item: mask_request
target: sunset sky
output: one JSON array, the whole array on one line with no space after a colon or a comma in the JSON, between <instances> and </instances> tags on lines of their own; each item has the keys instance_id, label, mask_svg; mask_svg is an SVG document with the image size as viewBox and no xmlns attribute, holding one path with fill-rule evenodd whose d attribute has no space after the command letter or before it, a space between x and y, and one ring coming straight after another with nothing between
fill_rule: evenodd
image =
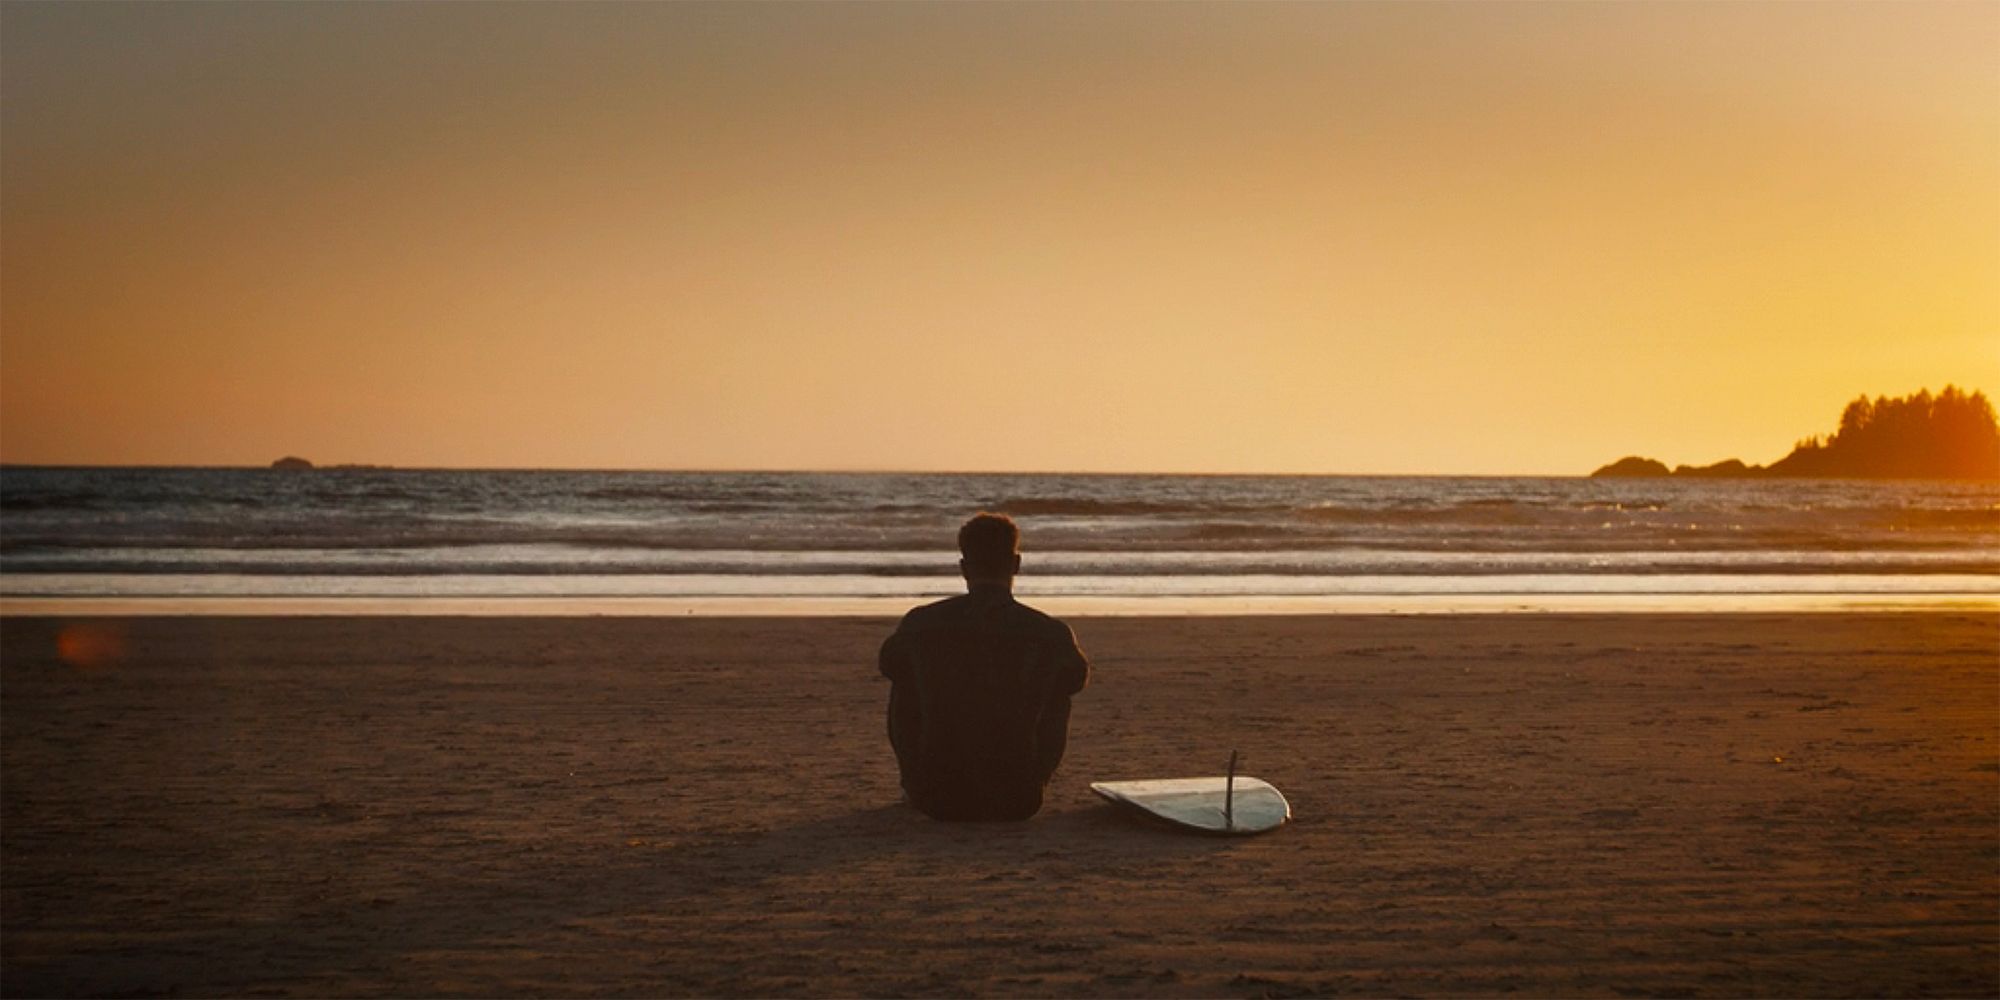
<instances>
[{"instance_id":1,"label":"sunset sky","mask_svg":"<svg viewBox=\"0 0 2000 1000\"><path fill-rule=\"evenodd\" d=\"M601 4L7 4L0 27L0 462L260 465L289 453L326 463L533 467L1577 474L1630 452L1677 462L1774 461L1800 436L1830 430L1848 398L1954 384L2000 392L2000 4Z\"/></svg>"}]
</instances>

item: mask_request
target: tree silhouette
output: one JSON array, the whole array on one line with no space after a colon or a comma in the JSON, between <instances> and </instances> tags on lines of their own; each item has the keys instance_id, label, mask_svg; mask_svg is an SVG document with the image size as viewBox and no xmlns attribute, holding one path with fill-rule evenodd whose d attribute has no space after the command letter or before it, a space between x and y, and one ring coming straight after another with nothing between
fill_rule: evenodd
<instances>
[{"instance_id":1,"label":"tree silhouette","mask_svg":"<svg viewBox=\"0 0 2000 1000\"><path fill-rule=\"evenodd\" d=\"M1789 455L1770 466L1768 471L1777 475L1894 478L2000 478L2000 428L1993 405L1981 391L1965 392L1949 384L1934 397L1927 389L1906 397L1859 397L1843 409L1839 429L1823 442L1818 436L1800 441Z\"/></svg>"}]
</instances>

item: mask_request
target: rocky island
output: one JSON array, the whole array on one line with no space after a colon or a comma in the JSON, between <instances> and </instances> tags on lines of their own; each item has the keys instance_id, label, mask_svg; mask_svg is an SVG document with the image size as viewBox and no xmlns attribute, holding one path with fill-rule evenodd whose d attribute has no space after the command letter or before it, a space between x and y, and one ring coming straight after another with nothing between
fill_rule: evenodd
<instances>
[{"instance_id":1,"label":"rocky island","mask_svg":"<svg viewBox=\"0 0 2000 1000\"><path fill-rule=\"evenodd\" d=\"M1826 438L1815 436L1800 441L1787 456L1767 466L1747 465L1736 458L1706 466L1680 465L1670 470L1662 461L1631 455L1593 471L1592 477L1633 477L1734 478L1758 476L1815 477L2000 479L2000 428L1993 405L1981 391L1966 392L1949 385L1934 396L1927 389L1906 397L1859 397L1844 408L1838 430Z\"/></svg>"}]
</instances>

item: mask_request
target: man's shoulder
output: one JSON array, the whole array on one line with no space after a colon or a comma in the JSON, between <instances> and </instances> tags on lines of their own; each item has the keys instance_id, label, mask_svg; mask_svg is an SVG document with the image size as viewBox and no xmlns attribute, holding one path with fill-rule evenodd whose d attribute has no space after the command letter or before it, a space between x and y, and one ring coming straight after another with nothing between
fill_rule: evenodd
<instances>
[{"instance_id":1,"label":"man's shoulder","mask_svg":"<svg viewBox=\"0 0 2000 1000\"><path fill-rule=\"evenodd\" d=\"M898 631L917 631L949 625L963 614L963 607L967 600L966 595L958 595L913 608L904 615L899 624Z\"/></svg>"},{"instance_id":2,"label":"man's shoulder","mask_svg":"<svg viewBox=\"0 0 2000 1000\"><path fill-rule=\"evenodd\" d=\"M903 616L898 628L900 632L917 632L956 627L991 613L992 605L971 595L962 594L913 608ZM1009 630L1026 632L1055 639L1067 640L1072 634L1069 626L1059 619L1036 608L1007 597L1001 619Z\"/></svg>"},{"instance_id":3,"label":"man's shoulder","mask_svg":"<svg viewBox=\"0 0 2000 1000\"><path fill-rule=\"evenodd\" d=\"M1029 605L1016 601L1013 605L1013 610L1021 626L1045 634L1067 637L1072 633L1069 626L1060 619Z\"/></svg>"}]
</instances>

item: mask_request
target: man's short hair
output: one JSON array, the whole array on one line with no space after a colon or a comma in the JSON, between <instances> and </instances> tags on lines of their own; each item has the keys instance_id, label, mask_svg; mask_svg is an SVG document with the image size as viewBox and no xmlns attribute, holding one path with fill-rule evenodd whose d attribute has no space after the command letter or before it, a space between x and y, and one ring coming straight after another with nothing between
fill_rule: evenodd
<instances>
[{"instance_id":1,"label":"man's short hair","mask_svg":"<svg viewBox=\"0 0 2000 1000\"><path fill-rule=\"evenodd\" d=\"M1007 515L980 512L963 524L958 533L958 545L967 569L979 572L996 572L1012 575L1013 561L1019 551L1019 528Z\"/></svg>"}]
</instances>

